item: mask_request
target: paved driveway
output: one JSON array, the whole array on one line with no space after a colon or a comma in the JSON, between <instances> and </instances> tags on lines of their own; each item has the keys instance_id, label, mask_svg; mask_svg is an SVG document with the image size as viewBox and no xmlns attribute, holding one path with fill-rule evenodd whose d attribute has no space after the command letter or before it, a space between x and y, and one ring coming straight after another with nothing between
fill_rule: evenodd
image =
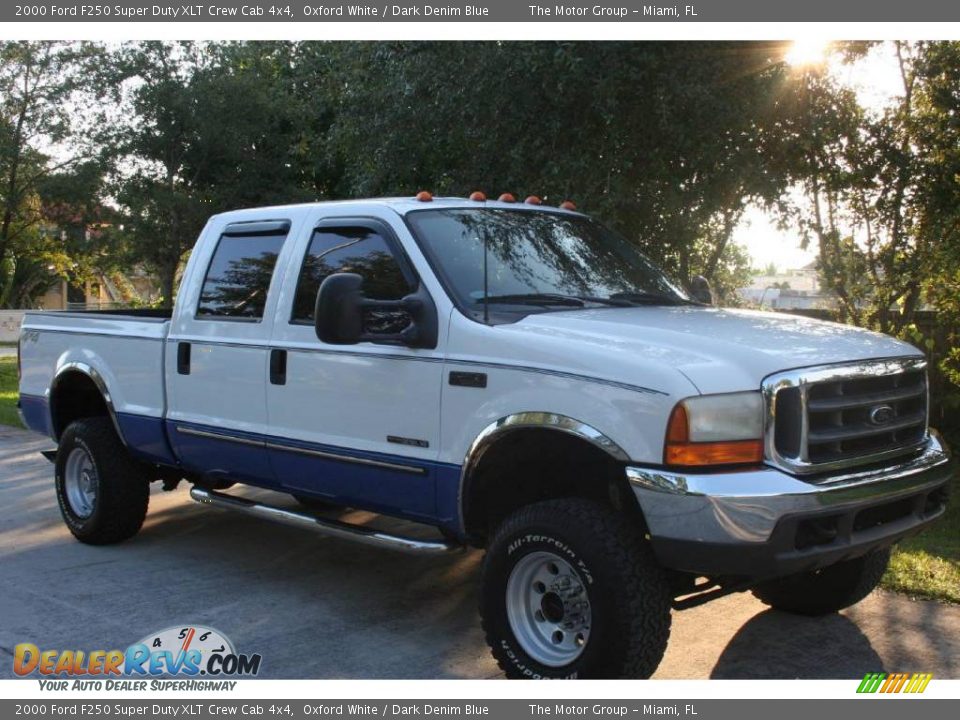
<instances>
[{"instance_id":1,"label":"paved driveway","mask_svg":"<svg viewBox=\"0 0 960 720\"><path fill-rule=\"evenodd\" d=\"M137 537L119 546L91 547L75 542L60 521L52 486L52 466L36 452L51 446L45 438L0 426L0 677L12 677L12 646L26 640L47 648L120 649L154 631L182 623L208 624L228 634L240 651L263 654L263 676L278 678L400 678L498 677L499 671L488 655L475 613L480 552L470 552L444 558L416 558L348 544L265 521L199 506L190 501L186 485L169 494L155 486L145 527ZM960 678L960 608L879 592L843 614L816 619L800 618L769 610L745 593L674 615L672 638L657 678L859 678L869 671L927 671L938 677Z\"/></svg>"}]
</instances>

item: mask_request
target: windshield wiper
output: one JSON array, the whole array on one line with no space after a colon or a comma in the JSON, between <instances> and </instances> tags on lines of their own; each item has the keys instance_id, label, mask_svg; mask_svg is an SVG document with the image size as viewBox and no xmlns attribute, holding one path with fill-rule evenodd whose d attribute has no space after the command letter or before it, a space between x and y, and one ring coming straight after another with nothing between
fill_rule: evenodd
<instances>
[{"instance_id":1,"label":"windshield wiper","mask_svg":"<svg viewBox=\"0 0 960 720\"><path fill-rule=\"evenodd\" d=\"M636 291L632 292L621 292L615 293L610 296L610 300L619 300L637 304L641 303L650 304L677 305L684 304L692 304L691 302L678 297L657 293L642 291Z\"/></svg>"},{"instance_id":2,"label":"windshield wiper","mask_svg":"<svg viewBox=\"0 0 960 720\"><path fill-rule=\"evenodd\" d=\"M573 307L584 307L586 303L590 303L621 307L628 307L635 304L629 300L613 297L606 298L597 296L585 295L571 295L556 293L526 293L522 294L513 294L490 296L486 298L487 303L507 303L553 305L565 305ZM480 298L476 302L483 303L484 299Z\"/></svg>"},{"instance_id":3,"label":"windshield wiper","mask_svg":"<svg viewBox=\"0 0 960 720\"><path fill-rule=\"evenodd\" d=\"M564 305L576 307L582 307L586 304L583 299L573 296L550 293L525 293L521 294L515 294L493 295L477 299L478 303L532 304L543 305Z\"/></svg>"}]
</instances>

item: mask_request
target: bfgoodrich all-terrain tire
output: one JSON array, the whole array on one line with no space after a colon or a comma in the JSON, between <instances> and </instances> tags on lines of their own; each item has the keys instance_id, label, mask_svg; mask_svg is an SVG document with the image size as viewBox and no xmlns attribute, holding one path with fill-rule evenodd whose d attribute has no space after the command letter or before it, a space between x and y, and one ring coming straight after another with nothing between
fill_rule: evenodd
<instances>
[{"instance_id":1,"label":"bfgoodrich all-terrain tire","mask_svg":"<svg viewBox=\"0 0 960 720\"><path fill-rule=\"evenodd\" d=\"M877 586L887 567L890 557L890 548L872 551L861 557L838 563L819 570L787 576L766 583L754 589L753 594L764 603L776 609L798 614L814 616L832 613L860 602Z\"/></svg>"},{"instance_id":2,"label":"bfgoodrich all-terrain tire","mask_svg":"<svg viewBox=\"0 0 960 720\"><path fill-rule=\"evenodd\" d=\"M546 501L518 509L501 524L489 545L484 562L480 610L487 641L498 664L509 678L649 678L663 657L669 635L671 598L666 574L656 562L635 521L596 502L575 498Z\"/></svg>"},{"instance_id":3,"label":"bfgoodrich all-terrain tire","mask_svg":"<svg viewBox=\"0 0 960 720\"><path fill-rule=\"evenodd\" d=\"M116 543L132 537L138 532L145 518L149 500L149 483L140 465L130 457L117 435L108 417L92 417L78 420L70 424L61 436L55 466L55 481L57 497L62 516L70 532L81 542L96 545Z\"/></svg>"}]
</instances>

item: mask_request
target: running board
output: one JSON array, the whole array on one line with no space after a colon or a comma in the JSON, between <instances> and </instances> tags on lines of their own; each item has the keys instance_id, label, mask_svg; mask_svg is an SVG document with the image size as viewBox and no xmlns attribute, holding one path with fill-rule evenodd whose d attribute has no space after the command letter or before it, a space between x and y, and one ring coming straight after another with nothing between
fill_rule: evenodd
<instances>
[{"instance_id":1,"label":"running board","mask_svg":"<svg viewBox=\"0 0 960 720\"><path fill-rule=\"evenodd\" d=\"M297 512L194 486L190 491L191 498L199 503L211 505L220 508L244 511L252 515L298 527L311 529L322 534L367 545L410 553L440 555L460 550L462 545L441 541L431 541L390 534L362 526L317 517L309 514Z\"/></svg>"}]
</instances>

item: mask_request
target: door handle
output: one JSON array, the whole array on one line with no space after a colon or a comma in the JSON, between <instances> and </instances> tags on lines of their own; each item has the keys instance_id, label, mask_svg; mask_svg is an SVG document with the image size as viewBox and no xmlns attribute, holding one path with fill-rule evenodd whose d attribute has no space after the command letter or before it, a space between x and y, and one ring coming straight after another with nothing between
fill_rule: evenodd
<instances>
[{"instance_id":1,"label":"door handle","mask_svg":"<svg viewBox=\"0 0 960 720\"><path fill-rule=\"evenodd\" d=\"M272 349L270 355L270 383L276 385L286 385L287 351L283 349Z\"/></svg>"},{"instance_id":2,"label":"door handle","mask_svg":"<svg viewBox=\"0 0 960 720\"><path fill-rule=\"evenodd\" d=\"M191 345L189 342L179 342L177 348L177 373L181 375L190 375Z\"/></svg>"}]
</instances>

